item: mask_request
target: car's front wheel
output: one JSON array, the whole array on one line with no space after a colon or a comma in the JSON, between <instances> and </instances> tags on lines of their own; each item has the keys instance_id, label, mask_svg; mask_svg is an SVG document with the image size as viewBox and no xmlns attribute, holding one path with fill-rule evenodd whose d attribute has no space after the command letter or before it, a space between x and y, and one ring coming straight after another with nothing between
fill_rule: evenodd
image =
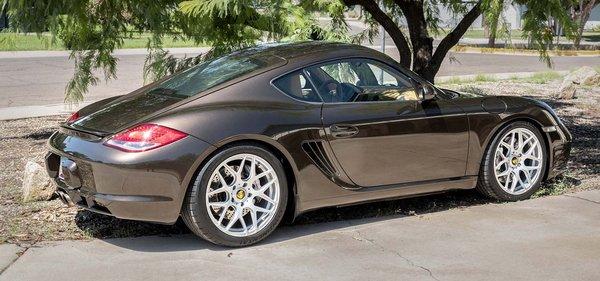
<instances>
[{"instance_id":1,"label":"car's front wheel","mask_svg":"<svg viewBox=\"0 0 600 281\"><path fill-rule=\"evenodd\" d=\"M540 188L546 168L547 153L545 145L539 130L530 123L518 121L510 124L503 128L496 136L485 153L480 172L477 188L483 194L498 200L515 201L528 198Z\"/></svg>"},{"instance_id":2,"label":"car's front wheel","mask_svg":"<svg viewBox=\"0 0 600 281\"><path fill-rule=\"evenodd\" d=\"M211 158L198 174L196 179L188 191L182 212L182 217L187 226L197 235L213 243L228 246L243 246L253 244L267 237L277 226L281 220L285 211L287 199L287 183L282 164L274 155L263 147L250 145L243 145L230 147L221 151Z\"/></svg>"}]
</instances>

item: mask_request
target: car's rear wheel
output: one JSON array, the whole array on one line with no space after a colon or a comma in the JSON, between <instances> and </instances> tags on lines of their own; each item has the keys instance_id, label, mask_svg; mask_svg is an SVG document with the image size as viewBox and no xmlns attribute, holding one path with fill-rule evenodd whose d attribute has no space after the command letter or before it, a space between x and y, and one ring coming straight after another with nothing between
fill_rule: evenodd
<instances>
[{"instance_id":1,"label":"car's rear wheel","mask_svg":"<svg viewBox=\"0 0 600 281\"><path fill-rule=\"evenodd\" d=\"M546 168L547 153L545 145L541 135L538 129L529 123L519 121L510 124L500 131L487 149L481 168L477 188L482 193L492 198L500 200L515 201L528 198L540 188Z\"/></svg>"},{"instance_id":2,"label":"car's rear wheel","mask_svg":"<svg viewBox=\"0 0 600 281\"><path fill-rule=\"evenodd\" d=\"M267 237L279 224L285 211L287 199L287 182L281 162L271 153L262 147L250 145L228 147L211 158L198 174L186 197L182 212L182 217L187 226L197 235L213 243L229 246L243 246L255 243Z\"/></svg>"}]
</instances>

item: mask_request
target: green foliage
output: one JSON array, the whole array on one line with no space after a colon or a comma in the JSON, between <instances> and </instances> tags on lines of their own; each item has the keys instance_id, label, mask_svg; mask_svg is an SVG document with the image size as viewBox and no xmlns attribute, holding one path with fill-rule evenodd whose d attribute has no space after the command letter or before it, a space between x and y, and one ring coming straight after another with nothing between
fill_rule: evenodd
<instances>
[{"instance_id":1,"label":"green foliage","mask_svg":"<svg viewBox=\"0 0 600 281\"><path fill-rule=\"evenodd\" d=\"M540 58L549 65L552 64L547 52L553 40L553 31L548 25L548 21L552 19L556 20L562 24L565 33L568 39L573 39L576 31L576 24L572 21L568 12L562 0L537 0L533 1L523 0L515 0L514 2L525 6L526 10L522 17L523 23L522 29L523 31L523 38L527 39L531 42L532 47L540 51Z\"/></svg>"},{"instance_id":2,"label":"green foliage","mask_svg":"<svg viewBox=\"0 0 600 281\"><path fill-rule=\"evenodd\" d=\"M476 2L453 0L398 1L392 0L375 1L371 0L161 0L10 0L9 5L9 14L14 31L42 33L50 32L49 42L58 42L71 51L75 64L75 74L66 87L66 100L75 102L82 100L90 85L94 85L101 80L95 73L102 72L104 79L114 79L118 60L113 55L113 51L124 46L126 40L148 33L146 48L150 51L145 63L144 76L147 81L153 81L198 63L205 59L262 42L284 41L319 40L358 42L371 41L379 33L377 20L383 19L367 12L361 18L368 28L357 34L349 35L345 12L355 5L368 6L371 11L377 11L383 6L383 15L392 21L396 26L387 33L401 34L413 44L432 41L430 34L439 34L445 31L439 15L441 7L454 14L457 19L472 14L462 27L467 27L480 13L497 15L503 5L514 3L525 5L527 10L524 16L523 36L530 38L534 47L540 50L543 58L549 61L547 51L552 41L552 33L547 27L547 21L551 18L558 19L565 27L565 32L570 35L574 28L560 0L480 0ZM170 40L182 40L212 47L210 52L194 57L176 58L163 49L166 38ZM440 55L424 54L417 56L440 62L431 64L427 61L420 62L420 68L435 74L449 47ZM447 34L446 47L454 45L467 28L461 28ZM423 20L424 25L413 24L406 33L406 11L411 11L409 15L418 14L417 20ZM327 16L331 18L330 25L319 24L318 17ZM403 53L412 52L414 46L403 47ZM426 36L427 41L418 39Z\"/></svg>"}]
</instances>

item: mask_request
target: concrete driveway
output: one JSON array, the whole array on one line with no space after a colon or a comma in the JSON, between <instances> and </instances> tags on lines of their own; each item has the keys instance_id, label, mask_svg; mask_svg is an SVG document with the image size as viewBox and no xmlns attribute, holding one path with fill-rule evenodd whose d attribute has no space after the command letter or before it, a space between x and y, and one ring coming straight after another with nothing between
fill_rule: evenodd
<instances>
[{"instance_id":1,"label":"concrete driveway","mask_svg":"<svg viewBox=\"0 0 600 281\"><path fill-rule=\"evenodd\" d=\"M256 246L238 249L215 247L192 236L157 237L99 240L89 242L73 241L43 243L27 249L6 245L0 246L0 266L6 267L0 276L0 280L251 280L384 280L600 280L600 191L588 191L574 194L536 199L516 203L490 204L408 217L399 216L298 226L280 227L270 238Z\"/></svg>"}]
</instances>

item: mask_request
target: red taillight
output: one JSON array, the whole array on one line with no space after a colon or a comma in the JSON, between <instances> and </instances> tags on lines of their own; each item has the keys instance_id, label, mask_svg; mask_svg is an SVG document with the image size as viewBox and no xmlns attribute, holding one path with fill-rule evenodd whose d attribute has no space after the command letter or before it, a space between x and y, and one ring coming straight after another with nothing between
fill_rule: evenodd
<instances>
[{"instance_id":1,"label":"red taillight","mask_svg":"<svg viewBox=\"0 0 600 281\"><path fill-rule=\"evenodd\" d=\"M68 123L72 123L78 119L80 118L79 112L75 112L65 121Z\"/></svg>"},{"instance_id":2,"label":"red taillight","mask_svg":"<svg viewBox=\"0 0 600 281\"><path fill-rule=\"evenodd\" d=\"M185 133L163 126L152 124L142 124L117 134L104 143L106 144L104 145L116 148L123 151L130 152L141 152L157 148L171 143L181 139L187 136Z\"/></svg>"}]
</instances>

